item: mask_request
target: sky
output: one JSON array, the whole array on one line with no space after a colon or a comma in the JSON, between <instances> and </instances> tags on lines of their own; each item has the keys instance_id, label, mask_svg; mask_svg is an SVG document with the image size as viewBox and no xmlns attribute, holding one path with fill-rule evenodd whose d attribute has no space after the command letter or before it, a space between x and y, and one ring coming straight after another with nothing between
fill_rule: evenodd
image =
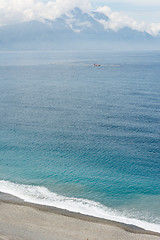
<instances>
[{"instance_id":1,"label":"sky","mask_svg":"<svg viewBox=\"0 0 160 240\"><path fill-rule=\"evenodd\" d=\"M101 1L101 5L105 5L109 6L112 10L113 11L123 12L124 13L136 20L139 21L144 21L149 24L152 23L160 23L160 0L117 0L115 0ZM93 1L95 2L94 4L98 6L98 1Z\"/></svg>"},{"instance_id":2,"label":"sky","mask_svg":"<svg viewBox=\"0 0 160 240\"><path fill-rule=\"evenodd\" d=\"M114 11L118 11L123 12L136 19L137 20L145 21L149 23L154 22L160 22L160 0L104 0L100 1L96 0L92 0L92 5L96 8L99 6L105 6L105 5L111 8L113 12Z\"/></svg>"},{"instance_id":3,"label":"sky","mask_svg":"<svg viewBox=\"0 0 160 240\"><path fill-rule=\"evenodd\" d=\"M125 26L128 26L134 29L141 31L146 31L152 35L157 36L160 32L160 0L0 0L0 26L17 23L25 21L36 20L41 20L47 18L53 20L65 13L69 12L72 8L78 7L84 11L89 12L93 10L97 10L104 13L109 17L110 21L104 24L105 28L110 28L115 31Z\"/></svg>"}]
</instances>

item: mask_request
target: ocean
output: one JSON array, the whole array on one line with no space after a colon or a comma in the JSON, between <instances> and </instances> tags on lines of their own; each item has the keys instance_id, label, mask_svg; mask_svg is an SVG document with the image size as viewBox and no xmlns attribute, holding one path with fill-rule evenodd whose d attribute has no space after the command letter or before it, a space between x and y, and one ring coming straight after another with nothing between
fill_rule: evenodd
<instances>
[{"instance_id":1,"label":"ocean","mask_svg":"<svg viewBox=\"0 0 160 240\"><path fill-rule=\"evenodd\" d=\"M19 197L29 202L58 207L69 210L138 226L148 230L160 232L160 52L107 52L91 51L77 52L79 51L23 52L0 52L0 191ZM93 66L98 63L102 66Z\"/></svg>"}]
</instances>

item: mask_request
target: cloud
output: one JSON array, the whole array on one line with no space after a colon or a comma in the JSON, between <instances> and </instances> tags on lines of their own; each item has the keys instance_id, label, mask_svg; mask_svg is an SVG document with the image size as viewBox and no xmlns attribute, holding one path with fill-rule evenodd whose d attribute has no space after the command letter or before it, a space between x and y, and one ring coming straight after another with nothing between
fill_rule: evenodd
<instances>
[{"instance_id":1,"label":"cloud","mask_svg":"<svg viewBox=\"0 0 160 240\"><path fill-rule=\"evenodd\" d=\"M160 23L153 23L149 24L146 30L148 33L154 36L156 36L160 34Z\"/></svg>"},{"instance_id":2,"label":"cloud","mask_svg":"<svg viewBox=\"0 0 160 240\"><path fill-rule=\"evenodd\" d=\"M99 7L97 10L97 11L105 14L109 19L109 21L101 21L101 22L104 26L105 29L111 29L115 31L117 31L125 27L129 27L134 30L137 30L142 32L146 32L154 36L157 36L160 32L160 23L156 23L146 24L144 21L140 22L137 21L131 18L126 14L119 12L113 12L109 7L105 6L103 7Z\"/></svg>"},{"instance_id":3,"label":"cloud","mask_svg":"<svg viewBox=\"0 0 160 240\"><path fill-rule=\"evenodd\" d=\"M104 13L107 17L108 15L109 21L107 21L103 22L105 28L111 29L115 31L116 31L127 26L132 28L133 29L141 31L144 31L145 29L145 23L143 22L139 23L135 20L131 18L127 17L129 16L123 13L117 12L115 11L114 13L109 7L105 6L104 7L100 7L96 10L99 12Z\"/></svg>"},{"instance_id":4,"label":"cloud","mask_svg":"<svg viewBox=\"0 0 160 240\"><path fill-rule=\"evenodd\" d=\"M4 25L8 24L21 22L24 21L28 21L37 19L38 20L46 18L52 20L53 20L65 13L76 7L78 7L83 10L87 10L91 8L91 3L87 0L80 0L82 1L76 0L60 0L43 2L42 0L0 0L0 25Z\"/></svg>"}]
</instances>

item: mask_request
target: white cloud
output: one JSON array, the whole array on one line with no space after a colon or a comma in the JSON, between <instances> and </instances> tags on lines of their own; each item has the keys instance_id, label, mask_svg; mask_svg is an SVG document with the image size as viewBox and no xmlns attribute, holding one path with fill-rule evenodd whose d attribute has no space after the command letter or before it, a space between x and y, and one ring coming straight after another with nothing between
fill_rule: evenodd
<instances>
[{"instance_id":1,"label":"white cloud","mask_svg":"<svg viewBox=\"0 0 160 240\"><path fill-rule=\"evenodd\" d=\"M96 10L99 12L100 12L104 13L107 16L109 17L109 21L107 21L103 22L105 28L111 29L115 31L116 31L122 28L127 26L132 28L133 29L141 31L144 31L145 29L145 23L143 22L139 23L135 20L131 18L129 18L126 14L118 12L113 12L109 7L105 6L104 7L100 7Z\"/></svg>"},{"instance_id":2,"label":"white cloud","mask_svg":"<svg viewBox=\"0 0 160 240\"><path fill-rule=\"evenodd\" d=\"M109 7L105 6L104 7L100 7L96 10L103 13L109 18L109 21L101 21L101 22L104 26L105 29L111 29L115 31L117 31L122 28L125 27L129 27L132 29L137 30L143 32L145 31L150 34L154 36L158 35L160 32L160 23L156 23L146 24L144 21L140 22L137 21L131 18L126 14L119 12L113 12Z\"/></svg>"},{"instance_id":3,"label":"white cloud","mask_svg":"<svg viewBox=\"0 0 160 240\"><path fill-rule=\"evenodd\" d=\"M46 18L52 20L53 20L65 13L76 7L78 7L82 9L83 10L87 10L91 8L91 3L87 0L80 0L82 1L76 0L63 0L49 1L44 3L42 0L0 0L0 25L2 25L21 22L22 21L28 21L36 19L42 19Z\"/></svg>"},{"instance_id":4,"label":"white cloud","mask_svg":"<svg viewBox=\"0 0 160 240\"><path fill-rule=\"evenodd\" d=\"M151 23L153 24L149 24L146 30L148 33L154 36L158 36L156 35L160 34L160 23Z\"/></svg>"}]
</instances>

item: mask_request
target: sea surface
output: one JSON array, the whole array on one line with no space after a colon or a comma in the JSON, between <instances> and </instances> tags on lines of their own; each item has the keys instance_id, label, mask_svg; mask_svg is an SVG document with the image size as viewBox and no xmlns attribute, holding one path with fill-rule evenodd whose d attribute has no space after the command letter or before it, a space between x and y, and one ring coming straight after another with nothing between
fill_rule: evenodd
<instances>
[{"instance_id":1,"label":"sea surface","mask_svg":"<svg viewBox=\"0 0 160 240\"><path fill-rule=\"evenodd\" d=\"M0 191L12 194L27 201L67 209L73 211L135 225L147 229L160 232L160 52L101 52L93 51L77 52L54 51L50 52L0 52ZM94 63L102 65L95 68Z\"/></svg>"}]
</instances>

